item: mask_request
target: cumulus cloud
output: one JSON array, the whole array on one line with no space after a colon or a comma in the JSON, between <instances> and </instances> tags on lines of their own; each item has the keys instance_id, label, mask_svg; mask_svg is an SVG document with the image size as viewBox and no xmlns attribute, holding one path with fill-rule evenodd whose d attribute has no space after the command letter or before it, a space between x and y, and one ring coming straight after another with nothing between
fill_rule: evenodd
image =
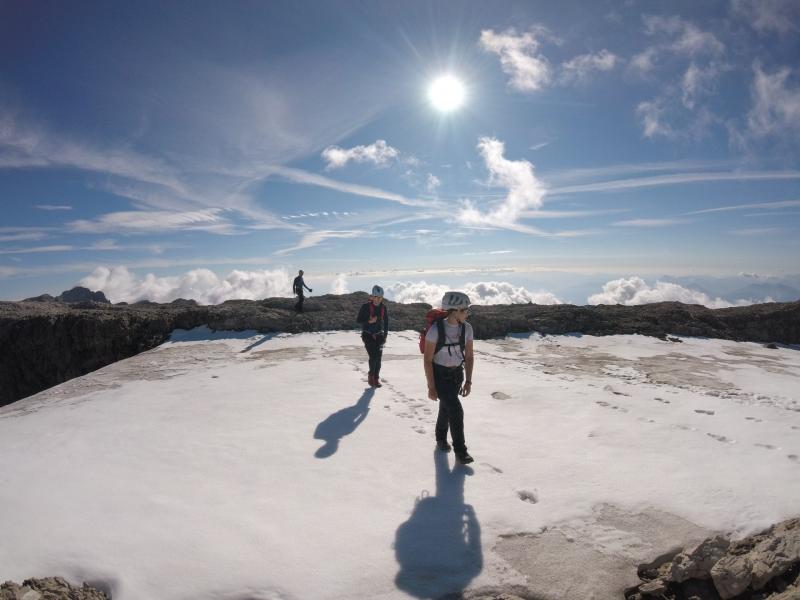
<instances>
[{"instance_id":1,"label":"cumulus cloud","mask_svg":"<svg viewBox=\"0 0 800 600\"><path fill-rule=\"evenodd\" d=\"M464 285L455 287L421 281L415 282L402 282L396 283L386 288L387 297L397 302L404 303L424 302L438 308L444 294L453 289L457 289L466 293L473 304L480 305L510 304L512 303L561 304L560 300L552 293L543 291L533 292L507 282L488 282L468 283Z\"/></svg>"},{"instance_id":2,"label":"cumulus cloud","mask_svg":"<svg viewBox=\"0 0 800 600\"><path fill-rule=\"evenodd\" d=\"M511 77L510 86L520 91L527 92L534 92L544 87L551 79L551 71L548 60L538 52L540 44L539 38L546 34L546 30L540 27L536 27L531 30L520 35L512 28L500 33L490 29L481 31L480 42L484 49L499 56L503 71Z\"/></svg>"},{"instance_id":3,"label":"cumulus cloud","mask_svg":"<svg viewBox=\"0 0 800 600\"><path fill-rule=\"evenodd\" d=\"M800 86L791 84L789 80L791 73L790 68L783 68L771 74L765 72L757 62L754 66L754 79L752 87L752 94L754 105L748 116L748 130L753 136L760 137L775 134L782 134L788 131L796 133L800 128Z\"/></svg>"},{"instance_id":4,"label":"cumulus cloud","mask_svg":"<svg viewBox=\"0 0 800 600\"><path fill-rule=\"evenodd\" d=\"M562 83L581 82L586 81L594 71L609 71L613 69L620 59L617 56L606 49L604 49L595 54L586 54L575 57L562 65L562 71L560 79Z\"/></svg>"},{"instance_id":5,"label":"cumulus cloud","mask_svg":"<svg viewBox=\"0 0 800 600\"><path fill-rule=\"evenodd\" d=\"M489 185L506 188L508 192L504 199L488 213L481 212L471 201L467 201L458 216L458 221L465 225L497 227L520 230L532 233L541 233L531 228L518 225L517 221L526 210L540 208L546 191L544 185L536 178L533 165L526 160L512 161L504 157L504 143L494 138L484 137L479 140L478 148L489 172Z\"/></svg>"},{"instance_id":6,"label":"cumulus cloud","mask_svg":"<svg viewBox=\"0 0 800 600\"><path fill-rule=\"evenodd\" d=\"M607 282L603 287L602 292L592 295L588 299L588 304L605 304L609 305L620 304L628 306L670 301L703 305L710 308L723 308L753 304L759 302L771 302L769 298L761 300L738 300L735 304L718 297L713 299L703 292L689 289L674 283L656 281L652 287L639 277L630 277Z\"/></svg>"},{"instance_id":7,"label":"cumulus cloud","mask_svg":"<svg viewBox=\"0 0 800 600\"><path fill-rule=\"evenodd\" d=\"M349 293L347 275L341 273L337 274L331 284L331 293L339 295Z\"/></svg>"},{"instance_id":8,"label":"cumulus cloud","mask_svg":"<svg viewBox=\"0 0 800 600\"><path fill-rule=\"evenodd\" d=\"M785 34L800 31L800 4L795 0L733 0L732 6L735 13L746 21L758 32L768 34L774 32Z\"/></svg>"},{"instance_id":9,"label":"cumulus cloud","mask_svg":"<svg viewBox=\"0 0 800 600\"><path fill-rule=\"evenodd\" d=\"M362 145L347 149L336 146L330 146L324 149L322 153L322 157L327 163L326 170L331 170L344 167L349 162L353 162L360 163L369 162L382 167L398 157L399 153L396 149L388 145L385 140L380 139L372 144L366 146Z\"/></svg>"},{"instance_id":10,"label":"cumulus cloud","mask_svg":"<svg viewBox=\"0 0 800 600\"><path fill-rule=\"evenodd\" d=\"M148 300L156 302L170 302L179 298L192 299L203 305L216 304L233 299L244 299L255 300L270 297L291 296L290 276L285 269L250 271L233 270L222 279L209 269L196 269L178 276L158 277L149 272L144 278L138 278L124 266L117 266L112 268L98 267L89 275L80 280L79 285L83 286L95 291L103 291L112 302L134 302L142 300Z\"/></svg>"}]
</instances>

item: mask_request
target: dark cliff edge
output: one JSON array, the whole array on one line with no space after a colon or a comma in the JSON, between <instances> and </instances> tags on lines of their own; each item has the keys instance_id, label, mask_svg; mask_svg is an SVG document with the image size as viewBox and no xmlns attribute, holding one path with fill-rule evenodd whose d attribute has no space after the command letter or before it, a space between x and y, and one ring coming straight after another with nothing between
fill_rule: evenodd
<instances>
[{"instance_id":1,"label":"dark cliff edge","mask_svg":"<svg viewBox=\"0 0 800 600\"><path fill-rule=\"evenodd\" d=\"M163 343L174 329L191 329L204 324L214 330L255 330L261 332L301 332L354 329L357 309L368 297L362 292L346 295L328 295L308 298L304 314L294 314L292 298L273 298L260 301L235 300L214 306L200 306L188 301L177 301L170 304L145 303L128 305L97 303L88 301L71 304L55 302L0 302L0 407ZM637 306L509 305L472 307L470 319L477 338L485 339L523 332L550 334L581 333L590 335L641 334L665 338L668 334L767 343L800 344L800 306L799 302L773 303L713 310L700 306L671 302ZM388 303L392 330L418 330L423 324L428 305Z\"/></svg>"}]
</instances>

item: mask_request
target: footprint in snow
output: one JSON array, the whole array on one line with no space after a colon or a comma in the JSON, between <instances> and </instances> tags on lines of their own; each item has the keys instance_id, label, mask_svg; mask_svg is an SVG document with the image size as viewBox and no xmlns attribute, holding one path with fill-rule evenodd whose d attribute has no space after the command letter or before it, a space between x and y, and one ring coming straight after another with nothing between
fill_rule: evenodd
<instances>
[{"instance_id":1,"label":"footprint in snow","mask_svg":"<svg viewBox=\"0 0 800 600\"><path fill-rule=\"evenodd\" d=\"M726 436L717 434L707 433L707 435L720 442L727 443L735 443L735 440L726 437Z\"/></svg>"},{"instance_id":2,"label":"footprint in snow","mask_svg":"<svg viewBox=\"0 0 800 600\"><path fill-rule=\"evenodd\" d=\"M761 447L767 449L772 450L776 449L776 446L769 444L757 443L753 444L758 447Z\"/></svg>"},{"instance_id":3,"label":"footprint in snow","mask_svg":"<svg viewBox=\"0 0 800 600\"><path fill-rule=\"evenodd\" d=\"M539 502L538 496L535 492L531 492L526 490L521 490L517 492L518 497L523 501L533 504L535 504Z\"/></svg>"},{"instance_id":4,"label":"footprint in snow","mask_svg":"<svg viewBox=\"0 0 800 600\"><path fill-rule=\"evenodd\" d=\"M494 399L501 400L506 400L511 398L511 396L501 391L496 391L491 394L491 395Z\"/></svg>"},{"instance_id":5,"label":"footprint in snow","mask_svg":"<svg viewBox=\"0 0 800 600\"><path fill-rule=\"evenodd\" d=\"M799 455L791 454L786 456L793 462L800 462L800 457L797 456Z\"/></svg>"},{"instance_id":6,"label":"footprint in snow","mask_svg":"<svg viewBox=\"0 0 800 600\"><path fill-rule=\"evenodd\" d=\"M694 412L701 414L712 415L716 414L715 413L715 411L711 410L697 409L696 408Z\"/></svg>"},{"instance_id":7,"label":"footprint in snow","mask_svg":"<svg viewBox=\"0 0 800 600\"><path fill-rule=\"evenodd\" d=\"M502 474L503 472L502 470L488 463L479 463L483 466L487 467L493 472L498 474Z\"/></svg>"},{"instance_id":8,"label":"footprint in snow","mask_svg":"<svg viewBox=\"0 0 800 600\"><path fill-rule=\"evenodd\" d=\"M748 416L749 417L745 417L745 419L750 421L757 422L762 422L762 420L757 418Z\"/></svg>"},{"instance_id":9,"label":"footprint in snow","mask_svg":"<svg viewBox=\"0 0 800 600\"><path fill-rule=\"evenodd\" d=\"M683 424L676 424L672 427L682 430L687 431L696 431L696 428Z\"/></svg>"},{"instance_id":10,"label":"footprint in snow","mask_svg":"<svg viewBox=\"0 0 800 600\"><path fill-rule=\"evenodd\" d=\"M609 407L614 410L619 410L620 412L627 413L628 409L615 405L611 405L610 403L603 401L596 401L596 405L597 404L604 407Z\"/></svg>"},{"instance_id":11,"label":"footprint in snow","mask_svg":"<svg viewBox=\"0 0 800 600\"><path fill-rule=\"evenodd\" d=\"M615 395L626 396L630 396L630 394L625 393L614 390L611 385L607 385L602 389L605 391L610 392Z\"/></svg>"},{"instance_id":12,"label":"footprint in snow","mask_svg":"<svg viewBox=\"0 0 800 600\"><path fill-rule=\"evenodd\" d=\"M655 397L654 400L665 404L670 404L670 401L659 397Z\"/></svg>"}]
</instances>

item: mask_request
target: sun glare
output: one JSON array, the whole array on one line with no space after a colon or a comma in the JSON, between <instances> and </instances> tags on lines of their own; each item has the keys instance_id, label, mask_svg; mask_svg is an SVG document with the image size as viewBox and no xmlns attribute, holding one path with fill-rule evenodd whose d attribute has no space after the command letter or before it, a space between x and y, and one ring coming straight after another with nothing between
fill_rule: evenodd
<instances>
[{"instance_id":1,"label":"sun glare","mask_svg":"<svg viewBox=\"0 0 800 600\"><path fill-rule=\"evenodd\" d=\"M428 93L429 99L434 108L442 112L450 112L455 110L462 106L464 102L466 94L464 86L459 79L451 75L445 75L439 77L433 81L429 88Z\"/></svg>"}]
</instances>

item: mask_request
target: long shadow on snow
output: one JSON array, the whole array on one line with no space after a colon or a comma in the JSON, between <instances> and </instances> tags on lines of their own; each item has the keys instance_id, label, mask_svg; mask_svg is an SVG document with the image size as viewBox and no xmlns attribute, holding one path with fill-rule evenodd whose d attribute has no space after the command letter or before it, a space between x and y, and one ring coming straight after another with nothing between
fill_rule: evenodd
<instances>
[{"instance_id":1,"label":"long shadow on snow","mask_svg":"<svg viewBox=\"0 0 800 600\"><path fill-rule=\"evenodd\" d=\"M344 408L332 414L317 425L313 438L322 440L326 443L315 452L315 458L327 458L336 452L341 438L352 433L366 417L369 411L369 404L375 392L374 388L367 388L355 405Z\"/></svg>"},{"instance_id":2,"label":"long shadow on snow","mask_svg":"<svg viewBox=\"0 0 800 600\"><path fill-rule=\"evenodd\" d=\"M400 568L395 580L396 587L418 598L430 599L443 597L458 598L473 579L482 571L483 565L481 545L480 526L472 506L464 503L464 486L465 476L474 474L472 469L456 463L451 471L447 454L436 450L434 456L436 475L436 492L433 497L424 492L417 500L411 517L397 529L394 548Z\"/></svg>"}]
</instances>

